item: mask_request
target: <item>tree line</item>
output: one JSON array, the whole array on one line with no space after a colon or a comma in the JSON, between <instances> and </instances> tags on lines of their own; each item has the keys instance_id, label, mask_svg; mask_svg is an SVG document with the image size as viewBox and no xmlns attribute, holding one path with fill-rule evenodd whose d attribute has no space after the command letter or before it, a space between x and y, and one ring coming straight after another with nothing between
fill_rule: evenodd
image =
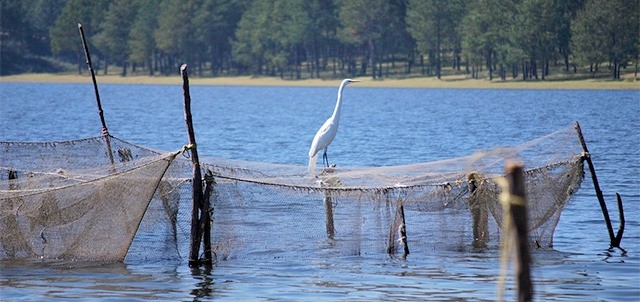
<instances>
[{"instance_id":1,"label":"tree line","mask_svg":"<svg viewBox=\"0 0 640 302\"><path fill-rule=\"evenodd\" d=\"M640 0L292 0L0 0L0 25L2 74L24 71L16 62L36 61L45 65L63 61L75 65L82 73L84 60L76 23L82 23L100 70L106 73L109 67L117 67L124 77L129 73L176 74L181 63L188 63L193 71L201 76L240 75L263 75L294 79L351 76L379 78L420 74L439 78L448 73L467 74L471 77L537 79L544 80L550 73L550 66L561 67L566 73L577 72L577 67L586 66L595 74L599 68L609 68L611 77L619 79L621 70L632 64L637 71L640 49Z\"/></svg>"}]
</instances>

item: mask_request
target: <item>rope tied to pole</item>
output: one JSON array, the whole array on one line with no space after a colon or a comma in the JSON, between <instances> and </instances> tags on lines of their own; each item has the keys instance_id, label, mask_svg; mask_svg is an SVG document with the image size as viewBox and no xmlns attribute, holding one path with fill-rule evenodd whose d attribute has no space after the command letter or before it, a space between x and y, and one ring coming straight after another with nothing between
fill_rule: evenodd
<instances>
[{"instance_id":1,"label":"rope tied to pole","mask_svg":"<svg viewBox=\"0 0 640 302\"><path fill-rule=\"evenodd\" d=\"M191 158L189 151L194 149L196 148L196 144L185 144L181 149L179 152L180 153L186 158Z\"/></svg>"},{"instance_id":2,"label":"rope tied to pole","mask_svg":"<svg viewBox=\"0 0 640 302\"><path fill-rule=\"evenodd\" d=\"M106 127L102 127L102 135L103 137L107 137L110 136L110 135L107 128Z\"/></svg>"}]
</instances>

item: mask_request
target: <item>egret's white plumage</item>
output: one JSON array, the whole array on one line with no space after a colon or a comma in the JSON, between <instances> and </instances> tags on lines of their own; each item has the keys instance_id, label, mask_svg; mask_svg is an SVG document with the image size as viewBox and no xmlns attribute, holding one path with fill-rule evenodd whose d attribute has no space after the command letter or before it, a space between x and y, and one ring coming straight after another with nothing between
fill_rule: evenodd
<instances>
[{"instance_id":1,"label":"egret's white plumage","mask_svg":"<svg viewBox=\"0 0 640 302\"><path fill-rule=\"evenodd\" d=\"M324 150L323 157L323 165L326 160L326 165L329 166L327 155L327 149L335 137L338 129L341 107L342 93L344 88L351 83L360 81L345 78L339 86L336 104L332 115L321 127L316 134L312 142L309 152L309 166L308 164L309 173L311 173L315 170L317 153L321 150Z\"/></svg>"}]
</instances>

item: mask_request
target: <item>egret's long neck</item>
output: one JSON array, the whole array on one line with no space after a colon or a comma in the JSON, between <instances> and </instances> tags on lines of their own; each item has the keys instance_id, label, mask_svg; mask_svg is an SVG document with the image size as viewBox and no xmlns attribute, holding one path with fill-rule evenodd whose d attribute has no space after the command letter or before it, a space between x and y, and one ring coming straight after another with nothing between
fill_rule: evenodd
<instances>
[{"instance_id":1,"label":"egret's long neck","mask_svg":"<svg viewBox=\"0 0 640 302\"><path fill-rule=\"evenodd\" d=\"M336 105L332 116L334 120L340 119L339 118L341 109L342 97L342 93L345 86L344 84L340 86L338 92Z\"/></svg>"}]
</instances>

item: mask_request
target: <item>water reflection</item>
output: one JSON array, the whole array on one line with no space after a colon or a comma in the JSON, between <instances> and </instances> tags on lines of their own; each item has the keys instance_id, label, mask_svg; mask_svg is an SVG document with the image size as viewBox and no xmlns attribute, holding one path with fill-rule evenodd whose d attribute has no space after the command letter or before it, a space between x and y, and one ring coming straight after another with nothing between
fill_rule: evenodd
<instances>
[{"instance_id":1,"label":"water reflection","mask_svg":"<svg viewBox=\"0 0 640 302\"><path fill-rule=\"evenodd\" d=\"M191 273L193 277L197 282L195 284L196 287L191 290L190 293L193 297L193 301L201 301L201 298L206 297L213 296L214 291L213 286L214 281L211 274L212 272L212 266L204 266L203 268L199 267L191 267Z\"/></svg>"},{"instance_id":2,"label":"water reflection","mask_svg":"<svg viewBox=\"0 0 640 302\"><path fill-rule=\"evenodd\" d=\"M625 263L625 259L627 256L627 252L625 249L621 248L613 248L613 247L608 249L599 255L604 257L603 260L604 261L608 263Z\"/></svg>"},{"instance_id":3,"label":"water reflection","mask_svg":"<svg viewBox=\"0 0 640 302\"><path fill-rule=\"evenodd\" d=\"M123 263L111 263L47 260L1 260L0 264L2 275L0 282L3 297L13 298L24 297L32 297L37 300L44 299L53 299L68 300L94 298L100 297L117 299L121 298L147 300L163 299L168 295L179 293L179 289L165 286L164 283L169 284L177 281L175 267L152 267L145 265L130 265Z\"/></svg>"}]
</instances>

